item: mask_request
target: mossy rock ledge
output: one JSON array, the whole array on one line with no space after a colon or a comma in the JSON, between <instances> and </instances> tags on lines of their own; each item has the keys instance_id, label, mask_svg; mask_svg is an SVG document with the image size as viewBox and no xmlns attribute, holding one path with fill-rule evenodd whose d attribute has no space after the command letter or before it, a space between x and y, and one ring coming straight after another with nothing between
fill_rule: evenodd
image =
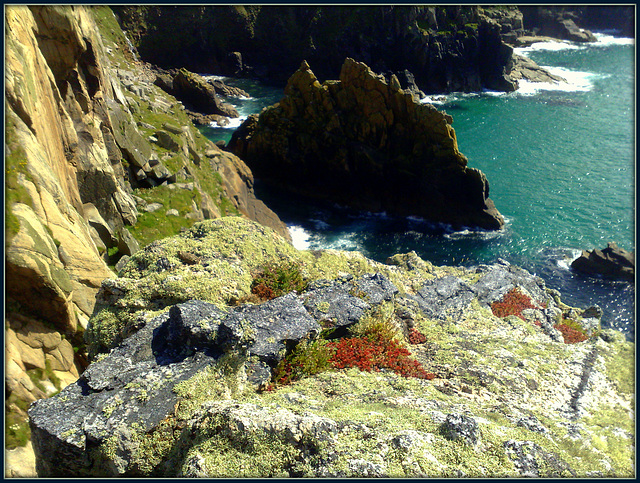
<instances>
[{"instance_id":1,"label":"mossy rock ledge","mask_svg":"<svg viewBox=\"0 0 640 483\"><path fill-rule=\"evenodd\" d=\"M634 345L619 332L600 329L597 319L587 317L598 311L570 308L538 277L505 262L468 268L435 266L412 253L396 255L382 265L355 252L297 250L270 229L236 216L198 223L184 233L151 244L132 256L117 278L103 282L99 305L87 331L93 362L78 380L55 396L34 402L29 412L38 476L274 477L634 477L635 438L634 409ZM326 328L350 328L364 319L384 319L398 328L398 339L432 376L422 379L401 376L386 370L333 369L283 385L268 385L274 367L301 342L326 337ZM307 281L307 288L261 303L247 303L255 270L270 263L296 264ZM491 306L516 288L530 300L533 307L505 317L494 316ZM591 335L579 343L566 344L556 326L562 321ZM409 343L408 332L417 330L425 338L419 343Z\"/></svg>"}]
</instances>

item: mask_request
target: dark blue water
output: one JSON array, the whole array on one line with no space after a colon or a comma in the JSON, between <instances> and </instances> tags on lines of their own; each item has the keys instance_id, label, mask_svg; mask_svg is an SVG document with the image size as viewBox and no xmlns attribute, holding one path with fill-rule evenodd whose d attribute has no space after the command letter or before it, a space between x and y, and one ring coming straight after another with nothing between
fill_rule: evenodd
<instances>
[{"instance_id":1,"label":"dark blue water","mask_svg":"<svg viewBox=\"0 0 640 483\"><path fill-rule=\"evenodd\" d=\"M603 325L617 328L634 337L634 286L628 283L602 280L575 273L568 266L582 249L605 248L608 241L616 241L620 248L635 249L635 205L634 44L631 40L599 36L600 42L591 45L561 44L536 45L520 52L565 78L568 82L545 86L523 83L517 93L451 94L435 105L453 116L460 151L468 157L470 166L481 169L490 181L492 199L508 222L502 232L454 231L445 226L436 226L417 219L396 219L382 214L354 213L339 207L314 204L297 199L295 203L257 183L256 191L290 227L297 246L303 248L332 248L361 251L368 257L381 261L394 254L414 250L423 258L438 264L474 265L495 262L499 257L521 266L545 279L547 286L560 290L566 303L581 307L597 304L604 310ZM241 115L246 116L280 99L282 91L245 83L241 85L254 99L234 101ZM205 132L212 139L230 139L232 129Z\"/></svg>"}]
</instances>

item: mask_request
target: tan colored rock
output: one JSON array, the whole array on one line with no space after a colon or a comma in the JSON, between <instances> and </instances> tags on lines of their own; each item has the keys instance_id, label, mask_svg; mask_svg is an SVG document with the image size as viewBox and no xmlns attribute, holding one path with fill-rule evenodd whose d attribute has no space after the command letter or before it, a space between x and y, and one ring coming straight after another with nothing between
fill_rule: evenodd
<instances>
[{"instance_id":1,"label":"tan colored rock","mask_svg":"<svg viewBox=\"0 0 640 483\"><path fill-rule=\"evenodd\" d=\"M14 360L7 360L5 366L5 382L8 393L13 394L19 399L29 403L46 396L45 394L34 385L30 378L18 365Z\"/></svg>"},{"instance_id":2,"label":"tan colored rock","mask_svg":"<svg viewBox=\"0 0 640 483\"><path fill-rule=\"evenodd\" d=\"M18 340L14 331L10 328L6 328L5 333L5 361L14 361L21 371L25 371L27 369L24 365L20 356L20 352L18 346Z\"/></svg>"},{"instance_id":3,"label":"tan colored rock","mask_svg":"<svg viewBox=\"0 0 640 483\"><path fill-rule=\"evenodd\" d=\"M34 349L42 349L45 351L49 351L55 349L62 341L60 333L46 326L40 321L32 319L27 319L25 324L16 332L16 337L21 341L27 344Z\"/></svg>"},{"instance_id":4,"label":"tan colored rock","mask_svg":"<svg viewBox=\"0 0 640 483\"><path fill-rule=\"evenodd\" d=\"M79 374L77 369L75 365L72 365L68 371L61 371L53 370L52 373L60 380L60 384L61 388L63 388L74 382L79 378Z\"/></svg>"},{"instance_id":5,"label":"tan colored rock","mask_svg":"<svg viewBox=\"0 0 640 483\"><path fill-rule=\"evenodd\" d=\"M20 447L5 451L5 478L37 478L35 463L35 454L31 442L28 442L26 446Z\"/></svg>"},{"instance_id":6,"label":"tan colored rock","mask_svg":"<svg viewBox=\"0 0 640 483\"><path fill-rule=\"evenodd\" d=\"M45 360L48 361L51 369L57 371L69 371L74 365L74 351L72 345L66 340L61 340L60 345L50 352L46 353Z\"/></svg>"},{"instance_id":7,"label":"tan colored rock","mask_svg":"<svg viewBox=\"0 0 640 483\"><path fill-rule=\"evenodd\" d=\"M35 349L31 347L22 341L18 340L16 347L20 354L21 359L26 369L45 369L45 352L41 349Z\"/></svg>"}]
</instances>

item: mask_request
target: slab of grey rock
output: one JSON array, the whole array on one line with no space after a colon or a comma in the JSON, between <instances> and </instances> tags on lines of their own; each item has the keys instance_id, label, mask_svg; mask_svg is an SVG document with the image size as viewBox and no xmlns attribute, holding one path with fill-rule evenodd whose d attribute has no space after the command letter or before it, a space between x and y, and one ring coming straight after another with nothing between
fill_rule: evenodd
<instances>
[{"instance_id":1,"label":"slab of grey rock","mask_svg":"<svg viewBox=\"0 0 640 483\"><path fill-rule=\"evenodd\" d=\"M304 305L311 315L325 327L343 327L351 325L361 319L365 312L373 306L392 299L398 292L398 288L382 274L368 274L356 279L352 276L343 277L331 282L323 280L312 283L303 296Z\"/></svg>"},{"instance_id":2,"label":"slab of grey rock","mask_svg":"<svg viewBox=\"0 0 640 483\"><path fill-rule=\"evenodd\" d=\"M453 276L446 276L439 278L427 281L414 297L420 308L427 316L443 320L450 316L460 315L469 305L476 296L472 288L460 279Z\"/></svg>"}]
</instances>

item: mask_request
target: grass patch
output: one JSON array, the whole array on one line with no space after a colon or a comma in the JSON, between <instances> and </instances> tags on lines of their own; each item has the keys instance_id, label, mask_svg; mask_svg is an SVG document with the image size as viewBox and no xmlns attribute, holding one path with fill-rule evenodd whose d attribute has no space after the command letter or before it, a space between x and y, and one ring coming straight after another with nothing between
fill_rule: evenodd
<instances>
[{"instance_id":1,"label":"grass patch","mask_svg":"<svg viewBox=\"0 0 640 483\"><path fill-rule=\"evenodd\" d=\"M293 291L301 292L306 289L308 282L303 277L299 264L293 263L289 263L281 264L273 263L267 265L263 268L255 275L251 288L251 292L256 295L263 301L268 301L286 294Z\"/></svg>"},{"instance_id":2,"label":"grass patch","mask_svg":"<svg viewBox=\"0 0 640 483\"><path fill-rule=\"evenodd\" d=\"M149 203L162 203L164 207L155 212L140 211L136 225L127 227L131 233L139 242L142 247L156 240L175 235L192 226L195 221L184 216L192 210L192 201L197 196L196 192L178 188L170 189L167 185L154 188L134 190L134 194ZM178 210L180 216L165 216L167 210L172 208Z\"/></svg>"},{"instance_id":3,"label":"grass patch","mask_svg":"<svg viewBox=\"0 0 640 483\"><path fill-rule=\"evenodd\" d=\"M28 402L20 399L11 393L5 402L5 449L12 449L26 445L30 439L30 428L28 419L25 415L29 406Z\"/></svg>"}]
</instances>

